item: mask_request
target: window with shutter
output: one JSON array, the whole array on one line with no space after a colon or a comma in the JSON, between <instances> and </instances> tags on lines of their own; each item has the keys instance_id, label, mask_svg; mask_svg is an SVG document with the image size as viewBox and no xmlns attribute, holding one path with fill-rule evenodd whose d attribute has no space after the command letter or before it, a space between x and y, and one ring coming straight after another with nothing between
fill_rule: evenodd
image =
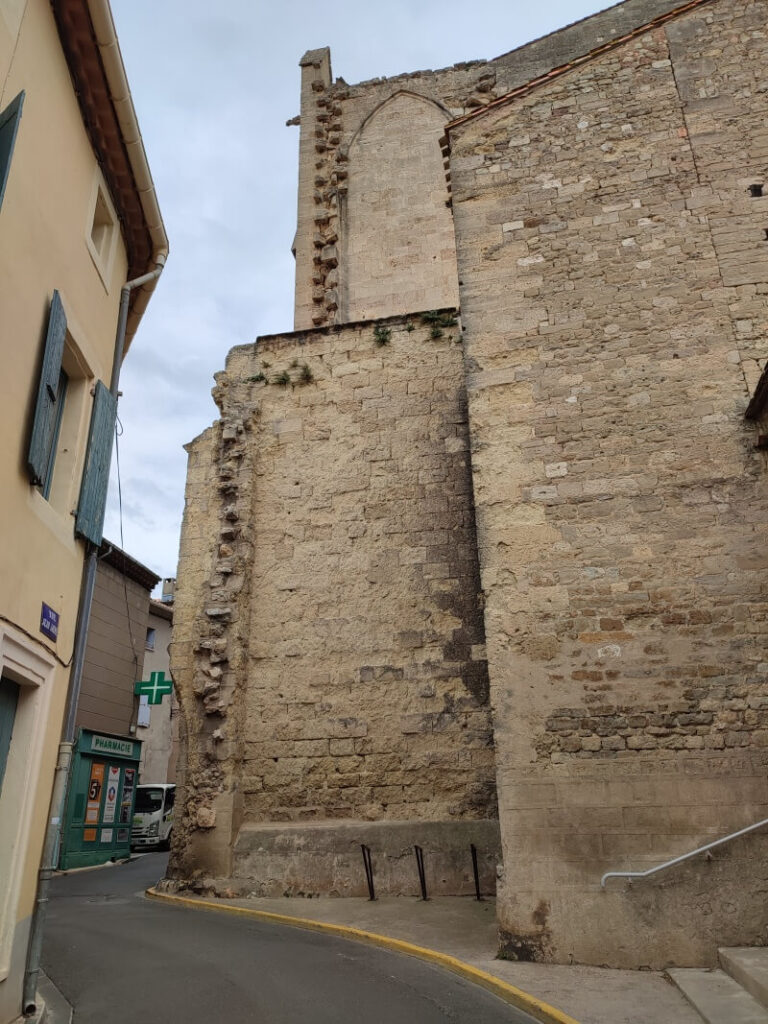
<instances>
[{"instance_id":1,"label":"window with shutter","mask_svg":"<svg viewBox=\"0 0 768 1024\"><path fill-rule=\"evenodd\" d=\"M60 423L66 389L66 374L62 374L62 363L67 321L58 291L54 291L51 304L36 405L27 460L27 467L31 482L44 490L50 488L58 429Z\"/></svg>"},{"instance_id":2,"label":"window with shutter","mask_svg":"<svg viewBox=\"0 0 768 1024\"><path fill-rule=\"evenodd\" d=\"M101 544L116 416L117 400L101 381L96 381L94 400L85 462L76 517L75 531L77 535L97 545Z\"/></svg>"},{"instance_id":3,"label":"window with shutter","mask_svg":"<svg viewBox=\"0 0 768 1024\"><path fill-rule=\"evenodd\" d=\"M1 208L11 164L11 160L18 129L25 93L21 92L0 114L0 208Z\"/></svg>"}]
</instances>

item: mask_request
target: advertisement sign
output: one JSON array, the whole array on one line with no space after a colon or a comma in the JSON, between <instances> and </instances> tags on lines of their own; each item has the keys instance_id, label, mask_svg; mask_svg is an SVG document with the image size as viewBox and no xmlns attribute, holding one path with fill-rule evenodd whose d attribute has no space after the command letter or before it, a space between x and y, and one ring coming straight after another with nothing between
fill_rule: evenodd
<instances>
[{"instance_id":1,"label":"advertisement sign","mask_svg":"<svg viewBox=\"0 0 768 1024\"><path fill-rule=\"evenodd\" d=\"M127 825L130 821L130 817L135 781L135 769L131 768L126 768L124 774L124 781L120 807L120 813L119 822Z\"/></svg>"},{"instance_id":2,"label":"advertisement sign","mask_svg":"<svg viewBox=\"0 0 768 1024\"><path fill-rule=\"evenodd\" d=\"M100 843L111 843L113 839L113 829L102 829L101 832Z\"/></svg>"},{"instance_id":3,"label":"advertisement sign","mask_svg":"<svg viewBox=\"0 0 768 1024\"><path fill-rule=\"evenodd\" d=\"M104 763L92 762L88 792L88 799L85 816L85 822L88 824L97 824L99 817L100 805L104 779L104 771L105 767Z\"/></svg>"},{"instance_id":4,"label":"advertisement sign","mask_svg":"<svg viewBox=\"0 0 768 1024\"><path fill-rule=\"evenodd\" d=\"M97 829L93 828L85 828L83 835L83 840L86 842L92 842L96 840L97 836Z\"/></svg>"},{"instance_id":5,"label":"advertisement sign","mask_svg":"<svg viewBox=\"0 0 768 1024\"><path fill-rule=\"evenodd\" d=\"M115 820L117 798L120 781L120 767L110 765L106 787L106 794L103 815L103 824L112 824ZM104 840L102 831L102 842Z\"/></svg>"}]
</instances>

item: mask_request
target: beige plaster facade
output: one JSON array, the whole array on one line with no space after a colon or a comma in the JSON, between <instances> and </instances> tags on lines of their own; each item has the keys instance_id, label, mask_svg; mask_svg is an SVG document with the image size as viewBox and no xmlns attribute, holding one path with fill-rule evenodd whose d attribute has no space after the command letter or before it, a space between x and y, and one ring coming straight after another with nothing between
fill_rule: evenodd
<instances>
[{"instance_id":1,"label":"beige plaster facade","mask_svg":"<svg viewBox=\"0 0 768 1024\"><path fill-rule=\"evenodd\" d=\"M378 842L383 872L389 872L392 836L415 843L413 823L488 821L492 809L463 796L490 793L491 766L497 782L501 844L499 914L501 948L513 958L649 967L714 963L717 945L765 943L766 836L757 833L641 884L600 880L605 871L649 867L766 817L766 464L745 413L766 358L768 140L763 106L768 12L765 0L629 1L495 60L351 86L332 78L328 50L303 57L295 332L233 350L215 389L223 418L191 445L173 652L190 757L185 822L173 863L179 880L238 876L253 891L355 891L350 841L367 841L349 822L368 818L394 826ZM460 650L484 659L486 639L491 707L450 667ZM455 580L452 551L472 570L461 607L436 603L440 580ZM399 204L429 221L432 227L413 232ZM440 137L445 164L439 167L425 140ZM450 312L421 312L454 306L458 287L461 334ZM345 865L338 877L326 869L334 851ZM484 622L468 615L478 593ZM364 238L363 217L379 227Z\"/></svg>"},{"instance_id":2,"label":"beige plaster facade","mask_svg":"<svg viewBox=\"0 0 768 1024\"><path fill-rule=\"evenodd\" d=\"M4 364L0 389L0 472L3 531L0 540L0 661L4 686L17 697L0 797L0 1022L15 1019L20 1013L28 935L70 671L85 546L74 534L73 508L77 505L92 408L91 386L98 380L110 382L120 291L128 275L131 253L118 226L113 196L100 168L94 140L88 135L71 77L78 69L68 63L55 17L59 6L42 0L0 0L0 114L23 91L25 95L0 210L0 350ZM28 481L26 462L48 317L54 290L59 293L67 324L63 362L69 381L48 497ZM103 250L93 250L94 207L100 193L113 220ZM43 602L59 613L58 637L54 641L40 632Z\"/></svg>"},{"instance_id":3,"label":"beige plaster facade","mask_svg":"<svg viewBox=\"0 0 768 1024\"><path fill-rule=\"evenodd\" d=\"M175 782L175 759L176 751L174 741L177 722L177 702L174 694L157 705L147 705L145 712L148 724L144 725L140 716L136 737L142 741L142 756L139 779L140 784ZM144 655L144 679L148 678L152 672L163 672L166 678L170 678L169 657L173 617L173 605L152 599L149 605L147 621L147 636Z\"/></svg>"}]
</instances>

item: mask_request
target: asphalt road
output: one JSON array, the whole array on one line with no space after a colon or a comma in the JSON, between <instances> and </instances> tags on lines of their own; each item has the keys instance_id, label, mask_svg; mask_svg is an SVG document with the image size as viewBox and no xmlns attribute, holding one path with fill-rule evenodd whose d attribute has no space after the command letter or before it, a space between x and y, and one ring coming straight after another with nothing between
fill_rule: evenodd
<instances>
[{"instance_id":1,"label":"asphalt road","mask_svg":"<svg viewBox=\"0 0 768 1024\"><path fill-rule=\"evenodd\" d=\"M164 874L167 854L150 854L125 865L61 876L53 880L42 967L74 1007L74 1024L214 1024L221 1021L266 1024L532 1024L531 1019L483 990L417 959L298 929L154 903L143 896L144 890Z\"/></svg>"}]
</instances>

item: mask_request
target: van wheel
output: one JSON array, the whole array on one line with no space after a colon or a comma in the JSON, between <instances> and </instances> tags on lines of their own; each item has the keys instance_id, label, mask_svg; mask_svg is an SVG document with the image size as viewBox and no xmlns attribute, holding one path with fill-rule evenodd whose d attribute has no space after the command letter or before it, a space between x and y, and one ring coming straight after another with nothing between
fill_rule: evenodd
<instances>
[{"instance_id":1,"label":"van wheel","mask_svg":"<svg viewBox=\"0 0 768 1024\"><path fill-rule=\"evenodd\" d=\"M165 851L170 850L172 833L172 829L168 834L167 839L160 843L160 850Z\"/></svg>"}]
</instances>

